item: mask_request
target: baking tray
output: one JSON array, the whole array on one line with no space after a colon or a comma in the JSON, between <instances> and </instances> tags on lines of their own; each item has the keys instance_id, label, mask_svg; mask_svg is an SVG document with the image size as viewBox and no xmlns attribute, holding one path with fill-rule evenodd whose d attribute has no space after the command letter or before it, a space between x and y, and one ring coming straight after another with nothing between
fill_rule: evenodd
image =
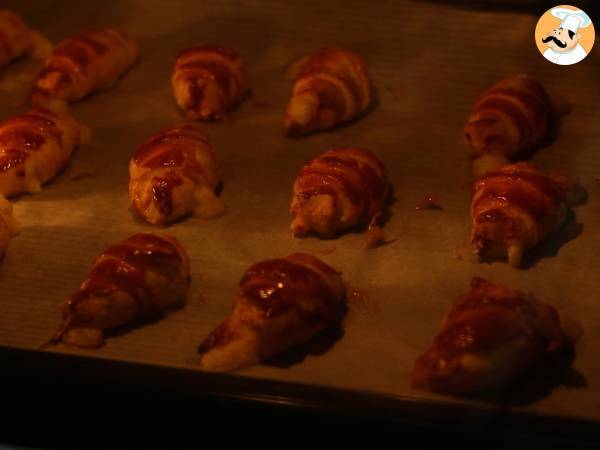
<instances>
[{"instance_id":1,"label":"baking tray","mask_svg":"<svg viewBox=\"0 0 600 450\"><path fill-rule=\"evenodd\" d=\"M24 228L13 240L0 270L0 344L4 349L6 364L34 364L38 359L63 370L86 367L108 374L120 367L158 384L175 374L195 381L183 385L218 395L245 397L257 401L353 408L419 417L431 421L463 419L477 422L492 414L584 422L600 420L600 361L596 354L600 342L599 213L600 140L599 45L583 62L570 67L553 66L538 53L533 40L536 15L490 12L430 2L379 2L376 7L362 1L293 2L155 1L89 2L45 0L27 3L8 1L7 5L54 41L90 26L122 26L140 40L141 62L112 89L73 105L73 114L93 130L92 142L79 148L63 173L40 194L22 197L15 203L15 216ZM225 123L202 124L214 144L224 175L225 216L215 221L187 220L167 228L189 251L192 265L192 285L187 306L154 323L114 335L101 350L83 350L61 345L40 350L40 345L57 329L62 301L77 288L96 256L110 243L147 228L135 220L128 207L128 159L137 146L158 129L184 121L171 96L170 77L175 57L182 48L204 42L232 46L246 59L252 95ZM504 263L478 264L470 254L470 168L462 142L462 127L478 93L502 77L525 72L543 82L553 94L565 96L574 107L553 144L538 151L533 160L546 169L560 169L578 176L590 197L560 233L536 252L524 270L514 270ZM407 379L415 359L429 344L451 302L467 288L471 276L480 276L517 288L532 290L539 298L556 306L566 320L578 322L583 331L569 375L526 395L512 393L488 399L464 400L411 390ZM311 252L341 271L349 286L363 294L352 298L342 333L324 336L270 364L256 366L234 374L205 374L194 365L197 345L230 311L241 275L253 262L299 251ZM355 232L335 240L293 239L289 233L291 184L303 163L332 146L370 147L384 160L396 195L385 230L392 243L375 249L364 249L365 236ZM372 112L349 126L298 140L284 138L281 116L291 90L288 67L298 58L325 44L351 48L365 57L378 95ZM22 60L5 70L0 79L0 120L23 111L32 80L41 63ZM443 209L417 211L414 207L429 195L437 196Z\"/></svg>"}]
</instances>

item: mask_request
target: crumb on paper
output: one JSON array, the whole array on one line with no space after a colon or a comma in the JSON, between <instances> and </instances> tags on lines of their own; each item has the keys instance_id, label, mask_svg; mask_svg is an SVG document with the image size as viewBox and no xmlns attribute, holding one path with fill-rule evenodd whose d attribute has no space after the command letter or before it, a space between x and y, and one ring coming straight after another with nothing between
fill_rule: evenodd
<instances>
[{"instance_id":1,"label":"crumb on paper","mask_svg":"<svg viewBox=\"0 0 600 450\"><path fill-rule=\"evenodd\" d=\"M440 203L439 198L430 195L426 197L425 197L420 203L416 205L415 209L418 210L441 210L443 209Z\"/></svg>"},{"instance_id":2,"label":"crumb on paper","mask_svg":"<svg viewBox=\"0 0 600 450\"><path fill-rule=\"evenodd\" d=\"M462 249L460 245L456 245L454 248L454 255L457 260L461 261L464 259Z\"/></svg>"},{"instance_id":3,"label":"crumb on paper","mask_svg":"<svg viewBox=\"0 0 600 450\"><path fill-rule=\"evenodd\" d=\"M92 178L96 178L97 176L96 174L89 172L82 172L82 173L71 176L69 178L70 181L79 181L83 179Z\"/></svg>"},{"instance_id":4,"label":"crumb on paper","mask_svg":"<svg viewBox=\"0 0 600 450\"><path fill-rule=\"evenodd\" d=\"M350 310L359 314L365 316L379 312L380 308L377 302L368 296L360 290L355 288L349 288L347 292L346 298L348 306Z\"/></svg>"},{"instance_id":5,"label":"crumb on paper","mask_svg":"<svg viewBox=\"0 0 600 450\"><path fill-rule=\"evenodd\" d=\"M382 245L386 243L386 240L384 231L379 225L375 223L370 223L367 233L366 248L374 248Z\"/></svg>"},{"instance_id":6,"label":"crumb on paper","mask_svg":"<svg viewBox=\"0 0 600 450\"><path fill-rule=\"evenodd\" d=\"M329 245L331 246L320 247L312 250L312 254L313 253L321 255L327 255L332 253L336 251L337 247L333 245Z\"/></svg>"},{"instance_id":7,"label":"crumb on paper","mask_svg":"<svg viewBox=\"0 0 600 450\"><path fill-rule=\"evenodd\" d=\"M456 244L453 250L453 255L455 259L459 261L468 260L470 261L479 260L479 256L474 251L470 243L465 243L461 244Z\"/></svg>"},{"instance_id":8,"label":"crumb on paper","mask_svg":"<svg viewBox=\"0 0 600 450\"><path fill-rule=\"evenodd\" d=\"M386 239L385 234L383 229L379 223L382 217L382 213L380 212L373 216L369 224L367 233L366 235L367 237L365 245L366 248L374 248L389 243Z\"/></svg>"},{"instance_id":9,"label":"crumb on paper","mask_svg":"<svg viewBox=\"0 0 600 450\"><path fill-rule=\"evenodd\" d=\"M389 93L394 100L400 100L400 95L404 92L404 88L400 86L393 87L389 85L385 85L387 86L384 86L385 91Z\"/></svg>"},{"instance_id":10,"label":"crumb on paper","mask_svg":"<svg viewBox=\"0 0 600 450\"><path fill-rule=\"evenodd\" d=\"M203 294L199 294L193 303L194 306L203 306L205 303L206 305L206 298Z\"/></svg>"}]
</instances>

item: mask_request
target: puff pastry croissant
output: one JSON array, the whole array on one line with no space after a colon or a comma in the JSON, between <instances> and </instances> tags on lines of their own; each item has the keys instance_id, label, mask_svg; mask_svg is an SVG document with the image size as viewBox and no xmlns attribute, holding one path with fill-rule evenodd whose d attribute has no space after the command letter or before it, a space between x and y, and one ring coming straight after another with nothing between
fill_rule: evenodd
<instances>
[{"instance_id":1,"label":"puff pastry croissant","mask_svg":"<svg viewBox=\"0 0 600 450\"><path fill-rule=\"evenodd\" d=\"M382 212L390 189L383 164L371 151L358 148L336 148L326 152L311 161L302 168L293 186L293 197L290 209L293 217L291 229L295 236L304 236L310 233L314 233L321 237L330 237L354 227L365 225Z\"/></svg>"},{"instance_id":2,"label":"puff pastry croissant","mask_svg":"<svg viewBox=\"0 0 600 450\"><path fill-rule=\"evenodd\" d=\"M207 138L195 125L183 125L165 129L149 138L145 143L140 146L130 161L130 178L129 191L133 209L138 215L151 224L165 224L191 214L204 218L214 218L224 211L223 201L215 194L221 184L221 178L213 149Z\"/></svg>"},{"instance_id":3,"label":"puff pastry croissant","mask_svg":"<svg viewBox=\"0 0 600 450\"><path fill-rule=\"evenodd\" d=\"M358 55L353 52L337 48L324 48L307 57L301 65L300 73L293 88L292 95L287 107L284 118L284 125L288 135L294 137L309 134L317 131L329 129L339 124L352 120L368 109L372 99L371 87L365 63Z\"/></svg>"},{"instance_id":4,"label":"puff pastry croissant","mask_svg":"<svg viewBox=\"0 0 600 450\"><path fill-rule=\"evenodd\" d=\"M63 310L63 323L58 333L52 340L82 347L98 347L104 343L103 331L111 329L139 320L147 320L155 318L170 308L182 305L185 301L190 281L188 254L174 237L144 233L138 233L106 249L94 262L92 269L78 291L66 300Z\"/></svg>"},{"instance_id":5,"label":"puff pastry croissant","mask_svg":"<svg viewBox=\"0 0 600 450\"><path fill-rule=\"evenodd\" d=\"M13 61L24 56L32 51L34 46L34 37L33 33L18 15L11 11L4 9L0 9L0 71Z\"/></svg>"},{"instance_id":6,"label":"puff pastry croissant","mask_svg":"<svg viewBox=\"0 0 600 450\"><path fill-rule=\"evenodd\" d=\"M230 316L208 336L199 349L202 369L221 371L237 370L267 360L307 341L325 329L339 325L343 314L345 287L339 273L318 259L308 254L296 253L285 258L262 261L250 267L242 279L234 308Z\"/></svg>"},{"instance_id":7,"label":"puff pastry croissant","mask_svg":"<svg viewBox=\"0 0 600 450\"><path fill-rule=\"evenodd\" d=\"M79 100L95 92L108 89L113 86L124 73L129 68L137 61L139 54L139 48L137 42L128 34L122 30L107 28L99 28L89 30L77 35L65 39L58 44L53 52L46 60L43 68L37 77L32 95L32 105L37 106L42 106L54 109L64 109L67 103Z\"/></svg>"},{"instance_id":8,"label":"puff pastry croissant","mask_svg":"<svg viewBox=\"0 0 600 450\"><path fill-rule=\"evenodd\" d=\"M7 196L13 196L26 192L33 193L41 191L41 185L53 179L68 162L75 148L79 144L82 132L80 124L69 114L40 109L35 109L25 114L13 117L0 124L0 194Z\"/></svg>"},{"instance_id":9,"label":"puff pastry croissant","mask_svg":"<svg viewBox=\"0 0 600 450\"><path fill-rule=\"evenodd\" d=\"M481 94L477 101L464 129L466 145L472 159L476 160L476 172L480 174L508 163L524 153L530 151L550 136L556 110L548 94L540 83L524 75L505 78Z\"/></svg>"},{"instance_id":10,"label":"puff pastry croissant","mask_svg":"<svg viewBox=\"0 0 600 450\"><path fill-rule=\"evenodd\" d=\"M486 175L474 183L471 208L472 220L472 241L475 253L490 258L503 258L507 257L511 266L519 267L524 251L532 248L561 227L567 218L568 207L578 201L581 192L577 180L559 173L545 173L533 164L522 162L505 166Z\"/></svg>"},{"instance_id":11,"label":"puff pastry croissant","mask_svg":"<svg viewBox=\"0 0 600 450\"><path fill-rule=\"evenodd\" d=\"M1 195L0 196L0 263L7 251L10 236L17 232L17 226L12 216L12 204Z\"/></svg>"},{"instance_id":12,"label":"puff pastry croissant","mask_svg":"<svg viewBox=\"0 0 600 450\"><path fill-rule=\"evenodd\" d=\"M504 388L525 374L533 367L551 354L572 345L561 328L559 316L554 308L535 299L531 294L501 286L479 278L472 278L470 291L458 298L442 323L441 329L428 350L417 359L411 378L414 387L446 394L465 396L488 390Z\"/></svg>"},{"instance_id":13,"label":"puff pastry croissant","mask_svg":"<svg viewBox=\"0 0 600 450\"><path fill-rule=\"evenodd\" d=\"M198 46L183 51L178 56L172 78L172 85L175 98L178 105L190 120L221 120L225 118L226 113L234 109L244 98L248 91L244 62L236 52L229 48L214 46Z\"/></svg>"}]
</instances>

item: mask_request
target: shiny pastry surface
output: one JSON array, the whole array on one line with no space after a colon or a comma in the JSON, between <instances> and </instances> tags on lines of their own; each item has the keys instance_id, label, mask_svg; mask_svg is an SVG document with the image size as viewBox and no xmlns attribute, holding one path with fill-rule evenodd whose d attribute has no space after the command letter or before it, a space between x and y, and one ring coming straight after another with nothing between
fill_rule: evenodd
<instances>
[{"instance_id":1,"label":"shiny pastry surface","mask_svg":"<svg viewBox=\"0 0 600 450\"><path fill-rule=\"evenodd\" d=\"M292 216L291 230L295 236L301 237L312 233L325 238L333 237L342 232L354 227L368 225L374 218L382 213L390 190L390 185L386 178L385 167L380 159L371 151L358 148L337 148L328 151L310 161L302 168L293 185L293 196L290 208Z\"/></svg>"},{"instance_id":2,"label":"shiny pastry surface","mask_svg":"<svg viewBox=\"0 0 600 450\"><path fill-rule=\"evenodd\" d=\"M13 117L0 124L0 194L8 197L26 193L36 193L41 191L41 186L54 178L68 163L74 150L80 142L82 135L82 126L68 113L53 112L43 109L34 109L25 114Z\"/></svg>"},{"instance_id":3,"label":"shiny pastry surface","mask_svg":"<svg viewBox=\"0 0 600 450\"><path fill-rule=\"evenodd\" d=\"M104 342L104 332L133 322L153 319L170 309L181 305L185 302L190 280L189 256L179 242L171 236L146 233L138 233L107 248L94 262L91 270L77 291L65 301L63 312L63 323L59 331L52 341L62 341L68 344L83 347L100 347Z\"/></svg>"},{"instance_id":4,"label":"shiny pastry surface","mask_svg":"<svg viewBox=\"0 0 600 450\"><path fill-rule=\"evenodd\" d=\"M296 253L287 257L263 261L255 264L247 270L240 283L240 287L232 313L204 341L199 349L201 360L200 364L203 369L217 371L233 371L262 362L304 343L324 330L339 325L344 313L345 286L337 271L313 256L305 253Z\"/></svg>"},{"instance_id":5,"label":"shiny pastry surface","mask_svg":"<svg viewBox=\"0 0 600 450\"><path fill-rule=\"evenodd\" d=\"M111 88L125 72L129 68L134 65L139 56L139 48L137 42L127 33L119 29L107 28L95 28L67 38L58 43L54 51L46 60L43 68L36 78L31 100L34 106L41 106L55 110L64 110L67 103L79 100L95 92Z\"/></svg>"},{"instance_id":6,"label":"shiny pastry surface","mask_svg":"<svg viewBox=\"0 0 600 450\"><path fill-rule=\"evenodd\" d=\"M153 135L140 146L131 159L129 169L130 175L129 192L133 210L147 222L156 225L164 225L189 215L204 218L215 218L223 213L224 205L221 199L216 193L222 182L214 151L205 134L197 126L186 124L165 129Z\"/></svg>"},{"instance_id":7,"label":"shiny pastry surface","mask_svg":"<svg viewBox=\"0 0 600 450\"><path fill-rule=\"evenodd\" d=\"M547 357L557 351L571 345L561 327L559 315L553 307L535 299L531 294L496 284L480 278L472 278L470 290L458 298L444 319L440 330L429 349L417 359L411 377L412 385L417 388L451 395L466 396L489 390L505 388Z\"/></svg>"},{"instance_id":8,"label":"shiny pastry surface","mask_svg":"<svg viewBox=\"0 0 600 450\"><path fill-rule=\"evenodd\" d=\"M202 45L187 49L180 53L176 60L174 72L172 76L172 87L177 104L190 120L223 120L228 112L236 108L248 93L245 65L240 56L233 49L217 46Z\"/></svg>"},{"instance_id":9,"label":"shiny pastry surface","mask_svg":"<svg viewBox=\"0 0 600 450\"><path fill-rule=\"evenodd\" d=\"M570 205L574 205L580 200L581 190L576 179L560 173L546 173L533 164L521 162L505 166L495 171L489 172L474 183L471 207L472 225L472 245L475 253L486 258L499 259L507 258L511 266L516 267L520 265L524 253L538 244L561 227L565 222Z\"/></svg>"},{"instance_id":10,"label":"shiny pastry surface","mask_svg":"<svg viewBox=\"0 0 600 450\"><path fill-rule=\"evenodd\" d=\"M558 113L545 89L539 82L525 75L520 75L504 79L482 93L476 102L464 128L465 141L470 157L474 160L476 175L482 175L488 171L509 163L519 157L532 150L551 136L553 126Z\"/></svg>"},{"instance_id":11,"label":"shiny pastry surface","mask_svg":"<svg viewBox=\"0 0 600 450\"><path fill-rule=\"evenodd\" d=\"M284 117L284 126L289 136L296 137L331 128L354 119L367 110L371 103L372 97L371 86L365 62L354 52L338 48L323 48L306 58L301 65L300 73L294 85L291 96Z\"/></svg>"}]
</instances>

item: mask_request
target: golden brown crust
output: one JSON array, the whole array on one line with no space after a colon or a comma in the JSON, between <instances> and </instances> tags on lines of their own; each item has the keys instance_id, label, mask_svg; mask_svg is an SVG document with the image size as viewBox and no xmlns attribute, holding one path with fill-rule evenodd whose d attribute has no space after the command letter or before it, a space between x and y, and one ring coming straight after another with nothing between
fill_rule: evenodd
<instances>
[{"instance_id":1,"label":"golden brown crust","mask_svg":"<svg viewBox=\"0 0 600 450\"><path fill-rule=\"evenodd\" d=\"M32 104L36 106L52 107L61 102L66 103L82 99L94 92L107 89L113 86L122 74L137 61L139 54L139 48L137 42L128 34L122 30L107 28L98 28L89 30L63 40L57 45L55 51L45 60L44 67L37 77L32 95Z\"/></svg>"},{"instance_id":2,"label":"golden brown crust","mask_svg":"<svg viewBox=\"0 0 600 450\"><path fill-rule=\"evenodd\" d=\"M55 113L48 110L36 109L22 115L13 117L0 124L0 194L7 196L13 196L28 192L32 193L41 191L41 185L53 179L67 164L74 150L80 141L80 124L71 116L65 113Z\"/></svg>"},{"instance_id":3,"label":"golden brown crust","mask_svg":"<svg viewBox=\"0 0 600 450\"><path fill-rule=\"evenodd\" d=\"M371 103L372 93L366 65L362 59L353 52L337 48L323 48L308 57L302 64L300 73L293 88L292 95L287 107L284 118L284 125L288 135L296 137L331 128L339 124L353 120L368 109Z\"/></svg>"},{"instance_id":4,"label":"golden brown crust","mask_svg":"<svg viewBox=\"0 0 600 450\"><path fill-rule=\"evenodd\" d=\"M151 224L165 224L191 214L205 218L217 217L223 210L223 202L214 194L222 182L213 149L204 133L195 125L182 125L165 129L152 136L140 146L130 161L130 178L129 191L133 209L138 215Z\"/></svg>"},{"instance_id":5,"label":"golden brown crust","mask_svg":"<svg viewBox=\"0 0 600 450\"><path fill-rule=\"evenodd\" d=\"M301 170L293 185L293 198L290 208L293 218L291 228L295 236L303 236L310 233L314 233L322 237L331 237L350 228L369 224L374 218L382 213L390 188L386 177L384 164L370 151L358 148L336 148L328 151L307 163Z\"/></svg>"},{"instance_id":6,"label":"golden brown crust","mask_svg":"<svg viewBox=\"0 0 600 450\"><path fill-rule=\"evenodd\" d=\"M284 258L264 261L253 265L242 278L238 295L232 314L208 336L200 347L201 365L204 369L222 371L236 370L271 358L307 341L325 329L339 325L343 314L344 285L339 273L318 259L308 254L297 253Z\"/></svg>"},{"instance_id":7,"label":"golden brown crust","mask_svg":"<svg viewBox=\"0 0 600 450\"><path fill-rule=\"evenodd\" d=\"M157 317L168 309L182 304L185 300L190 280L189 259L186 252L176 239L170 236L145 233L138 233L106 249L94 262L92 269L77 292L66 300L63 311L64 318L62 327L53 340L84 347L97 347L103 344L103 331L127 324L137 320L144 320Z\"/></svg>"},{"instance_id":8,"label":"golden brown crust","mask_svg":"<svg viewBox=\"0 0 600 450\"><path fill-rule=\"evenodd\" d=\"M19 16L10 10L0 9L0 71L13 61L24 56L33 50L34 44L33 33Z\"/></svg>"},{"instance_id":9,"label":"golden brown crust","mask_svg":"<svg viewBox=\"0 0 600 450\"><path fill-rule=\"evenodd\" d=\"M534 299L530 294L501 286L479 278L473 278L470 291L458 298L444 320L440 331L427 351L418 358L411 376L413 387L453 395L470 395L487 390L503 388L517 379L551 353L570 345L560 325L560 319L555 309Z\"/></svg>"},{"instance_id":10,"label":"golden brown crust","mask_svg":"<svg viewBox=\"0 0 600 450\"><path fill-rule=\"evenodd\" d=\"M502 258L508 256L510 264L516 267L520 264L523 253L539 243L550 234L559 229L566 219L568 210L568 201L574 191L578 189L577 181L565 175L552 173L545 173L530 163L515 163L489 173L474 183L471 208L472 220L472 241L475 253L492 258Z\"/></svg>"},{"instance_id":11,"label":"golden brown crust","mask_svg":"<svg viewBox=\"0 0 600 450\"><path fill-rule=\"evenodd\" d=\"M556 112L550 98L542 86L536 81L523 75L503 79L495 85L481 94L476 103L473 110L468 119L464 129L466 146L472 159L490 154L508 161L532 149L538 145L550 135L550 129Z\"/></svg>"},{"instance_id":12,"label":"golden brown crust","mask_svg":"<svg viewBox=\"0 0 600 450\"><path fill-rule=\"evenodd\" d=\"M173 92L177 103L189 119L196 120L223 120L228 112L236 108L245 97L248 91L244 62L234 50L224 47L203 45L187 49L180 53L176 61L172 81Z\"/></svg>"}]
</instances>

